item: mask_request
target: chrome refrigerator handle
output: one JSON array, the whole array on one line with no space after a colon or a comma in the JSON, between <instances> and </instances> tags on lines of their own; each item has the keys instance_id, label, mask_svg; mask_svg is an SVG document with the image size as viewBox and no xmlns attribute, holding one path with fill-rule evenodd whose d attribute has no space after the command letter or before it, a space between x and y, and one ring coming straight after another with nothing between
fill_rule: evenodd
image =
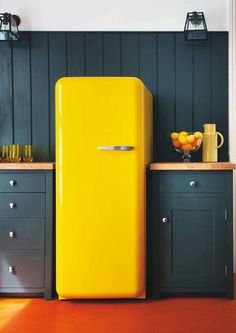
<instances>
[{"instance_id":1,"label":"chrome refrigerator handle","mask_svg":"<svg viewBox=\"0 0 236 333\"><path fill-rule=\"evenodd\" d=\"M134 147L132 146L100 146L99 145L98 150L104 150L119 151L129 151L134 149Z\"/></svg>"}]
</instances>

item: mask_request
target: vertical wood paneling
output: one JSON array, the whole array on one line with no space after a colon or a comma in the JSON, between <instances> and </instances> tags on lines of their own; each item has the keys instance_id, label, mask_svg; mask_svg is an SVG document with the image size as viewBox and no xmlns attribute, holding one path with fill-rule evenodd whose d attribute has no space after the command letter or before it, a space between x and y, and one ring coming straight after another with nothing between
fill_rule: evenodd
<instances>
[{"instance_id":1,"label":"vertical wood paneling","mask_svg":"<svg viewBox=\"0 0 236 333\"><path fill-rule=\"evenodd\" d=\"M228 152L228 35L224 33L213 33L212 36L212 122L217 124L217 130L224 135L225 141L223 148L219 149L218 154L219 160L228 160L229 157Z\"/></svg>"},{"instance_id":2,"label":"vertical wood paneling","mask_svg":"<svg viewBox=\"0 0 236 333\"><path fill-rule=\"evenodd\" d=\"M193 63L194 67L193 80L193 106L194 110L193 119L193 131L203 131L203 124L212 122L211 117L211 89L212 85L211 64L211 39L210 35L207 41L198 41L193 43L193 54L194 58ZM198 151L192 154L192 159L195 161L202 161L202 151L200 148Z\"/></svg>"},{"instance_id":3,"label":"vertical wood paneling","mask_svg":"<svg viewBox=\"0 0 236 333\"><path fill-rule=\"evenodd\" d=\"M156 60L157 52L156 33L140 33L139 43L140 65L140 78L145 84L153 95L153 123L156 123L157 113L157 82L155 73L157 72L157 64ZM151 236L150 227L151 217L149 214L151 211L151 198L149 198L151 187L151 177L150 172L147 171L147 223L146 228L147 234L147 253L151 254ZM147 285L150 286L152 285L151 259L149 254L147 260ZM156 141L156 130L153 134L153 143L157 142ZM151 290L149 287L147 291L148 296L151 295ZM154 145L153 150L154 152L155 147Z\"/></svg>"},{"instance_id":4,"label":"vertical wood paneling","mask_svg":"<svg viewBox=\"0 0 236 333\"><path fill-rule=\"evenodd\" d=\"M50 134L49 130L50 126L49 121L49 86L48 43L48 33L31 33L31 82L32 104L32 143L34 147L34 157L36 161L46 161L50 160Z\"/></svg>"},{"instance_id":5,"label":"vertical wood paneling","mask_svg":"<svg viewBox=\"0 0 236 333\"><path fill-rule=\"evenodd\" d=\"M158 72L157 91L158 95L157 104L157 123L155 124L156 134L156 144L155 157L157 161L161 161L165 158L165 161L175 161L178 157L175 152L173 148L170 149L170 140L169 136L170 132L174 131L176 127L175 118L175 73L176 69L175 64L175 35L171 33L158 33L158 51L157 62Z\"/></svg>"},{"instance_id":6,"label":"vertical wood paneling","mask_svg":"<svg viewBox=\"0 0 236 333\"><path fill-rule=\"evenodd\" d=\"M55 160L55 144L54 140L55 130L55 105L54 98L55 82L61 76L133 76L140 77L152 93L154 98L154 161L181 161L180 155L175 152L170 143L169 133L174 130L201 130L204 122L216 122L218 129L225 135L225 144L219 152L219 160L228 161L228 33L209 33L209 40L205 42L188 43L184 40L183 33L107 32L50 32L24 32L20 43L0 43L0 71L1 75L0 86L0 145L14 142L22 144L33 141L35 161ZM194 154L193 160L201 160L201 152Z\"/></svg>"},{"instance_id":7,"label":"vertical wood paneling","mask_svg":"<svg viewBox=\"0 0 236 333\"><path fill-rule=\"evenodd\" d=\"M66 76L67 61L66 54L67 54L66 49L66 37L65 33L49 33L49 84L50 90L49 88L50 110L50 160L55 160L55 84L58 79L62 77Z\"/></svg>"},{"instance_id":8,"label":"vertical wood paneling","mask_svg":"<svg viewBox=\"0 0 236 333\"><path fill-rule=\"evenodd\" d=\"M31 86L30 63L30 34L26 32L21 34L21 43L13 43L13 70L14 74L13 79L13 84L14 118L14 142L20 144L31 144Z\"/></svg>"},{"instance_id":9,"label":"vertical wood paneling","mask_svg":"<svg viewBox=\"0 0 236 333\"><path fill-rule=\"evenodd\" d=\"M85 36L85 65L86 63L85 70L85 75L88 76L103 76L103 38L102 33L86 33Z\"/></svg>"},{"instance_id":10,"label":"vertical wood paneling","mask_svg":"<svg viewBox=\"0 0 236 333\"><path fill-rule=\"evenodd\" d=\"M121 38L119 33L104 33L104 40L103 44L104 50L103 48L104 66L104 76L121 76Z\"/></svg>"},{"instance_id":11,"label":"vertical wood paneling","mask_svg":"<svg viewBox=\"0 0 236 333\"><path fill-rule=\"evenodd\" d=\"M2 145L12 143L13 141L13 110L12 87L12 51L10 43L6 42L1 42L0 45L0 87L0 142Z\"/></svg>"},{"instance_id":12,"label":"vertical wood paneling","mask_svg":"<svg viewBox=\"0 0 236 333\"><path fill-rule=\"evenodd\" d=\"M67 35L67 72L68 76L84 76L85 74L85 62L84 37L84 33L74 32L68 32Z\"/></svg>"},{"instance_id":13,"label":"vertical wood paneling","mask_svg":"<svg viewBox=\"0 0 236 333\"><path fill-rule=\"evenodd\" d=\"M176 130L178 131L185 130L193 130L193 51L192 42L186 42L182 33L177 33L176 36Z\"/></svg>"},{"instance_id":14,"label":"vertical wood paneling","mask_svg":"<svg viewBox=\"0 0 236 333\"><path fill-rule=\"evenodd\" d=\"M202 41L195 42L193 46L194 56L194 80L193 84L194 88L194 116L193 120L194 130L203 131L202 124L211 122L211 88L212 84L211 63L211 38L209 37L207 41Z\"/></svg>"},{"instance_id":15,"label":"vertical wood paneling","mask_svg":"<svg viewBox=\"0 0 236 333\"><path fill-rule=\"evenodd\" d=\"M122 60L122 76L125 76L130 77L135 76L139 77L140 72L139 69L139 34L137 33L122 33L121 38L122 56L121 54Z\"/></svg>"},{"instance_id":16,"label":"vertical wood paneling","mask_svg":"<svg viewBox=\"0 0 236 333\"><path fill-rule=\"evenodd\" d=\"M156 33L140 33L140 46L139 50L140 54L140 78L145 84L153 95L156 97L157 93L157 40Z\"/></svg>"},{"instance_id":17,"label":"vertical wood paneling","mask_svg":"<svg viewBox=\"0 0 236 333\"><path fill-rule=\"evenodd\" d=\"M139 48L140 56L140 78L145 84L153 95L153 123L156 124L157 122L157 76L155 75L157 72L157 42L156 33L141 33L140 36ZM157 135L156 137L157 131L153 131L153 151L157 150L156 149Z\"/></svg>"}]
</instances>

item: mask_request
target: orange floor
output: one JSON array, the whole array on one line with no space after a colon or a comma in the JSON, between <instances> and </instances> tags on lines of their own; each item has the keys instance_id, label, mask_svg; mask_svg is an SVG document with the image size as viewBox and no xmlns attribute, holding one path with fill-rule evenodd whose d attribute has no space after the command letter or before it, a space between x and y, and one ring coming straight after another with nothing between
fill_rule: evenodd
<instances>
[{"instance_id":1,"label":"orange floor","mask_svg":"<svg viewBox=\"0 0 236 333\"><path fill-rule=\"evenodd\" d=\"M0 299L0 333L26 333L30 332L51 333L68 333L72 332L85 333L164 333L174 332L187 333L218 333L223 332L231 333L236 332L236 299L231 301L221 298L174 298L155 301L60 301L56 300L50 301L45 301L42 299Z\"/></svg>"}]
</instances>

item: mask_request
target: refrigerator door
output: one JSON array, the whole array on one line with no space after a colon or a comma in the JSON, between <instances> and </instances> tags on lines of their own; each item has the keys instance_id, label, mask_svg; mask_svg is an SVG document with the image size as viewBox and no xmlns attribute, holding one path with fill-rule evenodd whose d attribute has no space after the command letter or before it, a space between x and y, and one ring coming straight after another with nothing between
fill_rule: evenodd
<instances>
[{"instance_id":1,"label":"refrigerator door","mask_svg":"<svg viewBox=\"0 0 236 333\"><path fill-rule=\"evenodd\" d=\"M60 298L140 298L145 297L145 165L150 154L146 152L146 143L144 130L145 122L144 117L148 117L151 123L151 97L142 82L135 78L62 78L57 82L56 89L56 228L56 259L56 279L57 291Z\"/></svg>"}]
</instances>

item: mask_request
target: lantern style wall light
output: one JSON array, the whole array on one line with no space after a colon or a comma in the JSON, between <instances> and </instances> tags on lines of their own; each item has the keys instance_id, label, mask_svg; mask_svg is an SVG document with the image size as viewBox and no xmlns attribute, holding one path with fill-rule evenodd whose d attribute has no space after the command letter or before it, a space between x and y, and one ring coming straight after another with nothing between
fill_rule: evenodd
<instances>
[{"instance_id":1,"label":"lantern style wall light","mask_svg":"<svg viewBox=\"0 0 236 333\"><path fill-rule=\"evenodd\" d=\"M207 38L207 27L205 19L204 14L203 12L198 12L193 12L187 13L187 15L184 30L184 34L186 41L202 40L206 40Z\"/></svg>"},{"instance_id":2,"label":"lantern style wall light","mask_svg":"<svg viewBox=\"0 0 236 333\"><path fill-rule=\"evenodd\" d=\"M20 40L20 34L19 36L18 26L20 23L20 19L17 15L13 15L9 13L0 13L0 41L15 41Z\"/></svg>"}]
</instances>

